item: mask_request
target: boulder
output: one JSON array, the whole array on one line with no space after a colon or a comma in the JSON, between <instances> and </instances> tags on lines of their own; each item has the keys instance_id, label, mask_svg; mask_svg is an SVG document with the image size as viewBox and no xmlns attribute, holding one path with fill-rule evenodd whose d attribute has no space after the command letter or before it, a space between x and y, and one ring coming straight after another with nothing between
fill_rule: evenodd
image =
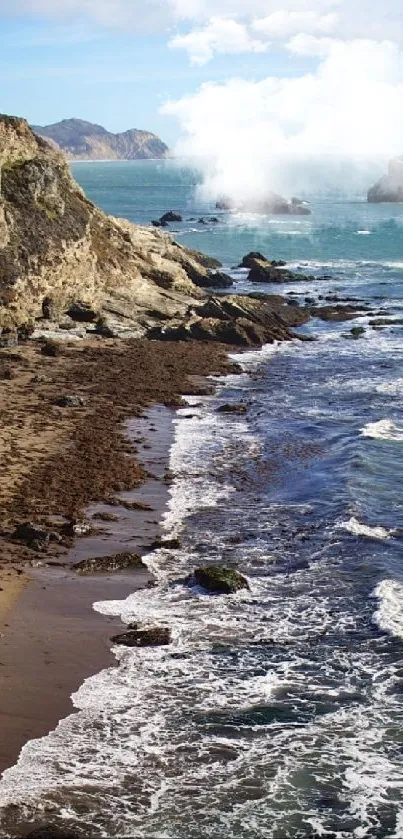
<instances>
[{"instance_id":1,"label":"boulder","mask_svg":"<svg viewBox=\"0 0 403 839\"><path fill-rule=\"evenodd\" d=\"M274 264L269 260L256 259L250 259L250 271L248 280L253 283L281 283L305 281L309 279L306 275L290 271L279 266L278 263Z\"/></svg>"},{"instance_id":2,"label":"boulder","mask_svg":"<svg viewBox=\"0 0 403 839\"><path fill-rule=\"evenodd\" d=\"M146 629L130 629L126 632L115 636L111 638L112 642L118 645L134 648L145 647L151 647L166 646L172 643L171 629L163 627L155 627Z\"/></svg>"},{"instance_id":3,"label":"boulder","mask_svg":"<svg viewBox=\"0 0 403 839\"><path fill-rule=\"evenodd\" d=\"M191 583L195 583L210 593L223 594L231 594L243 589L249 590L250 587L247 579L236 570L222 566L212 566L214 565L196 569L190 580Z\"/></svg>"},{"instance_id":4,"label":"boulder","mask_svg":"<svg viewBox=\"0 0 403 839\"><path fill-rule=\"evenodd\" d=\"M228 288L234 286L234 280L228 275L222 272L218 271L209 271L205 276L201 276L195 280L196 283L199 287L208 289L211 288Z\"/></svg>"},{"instance_id":5,"label":"boulder","mask_svg":"<svg viewBox=\"0 0 403 839\"><path fill-rule=\"evenodd\" d=\"M50 340L46 340L41 347L41 354L48 357L55 357L59 356L61 351L60 346L57 342Z\"/></svg>"},{"instance_id":6,"label":"boulder","mask_svg":"<svg viewBox=\"0 0 403 839\"><path fill-rule=\"evenodd\" d=\"M92 523L84 519L73 519L65 524L62 528L62 534L70 538L74 538L83 537L88 535L92 532L93 528Z\"/></svg>"},{"instance_id":7,"label":"boulder","mask_svg":"<svg viewBox=\"0 0 403 839\"><path fill-rule=\"evenodd\" d=\"M73 302L67 311L67 315L74 321L82 323L92 323L96 321L98 317L98 313L89 304L80 302Z\"/></svg>"},{"instance_id":8,"label":"boulder","mask_svg":"<svg viewBox=\"0 0 403 839\"><path fill-rule=\"evenodd\" d=\"M18 525L12 535L12 539L25 544L25 545L33 550L41 552L46 551L52 542L56 543L60 543L61 539L60 535L53 531L48 530L41 525L31 522L25 522Z\"/></svg>"},{"instance_id":9,"label":"boulder","mask_svg":"<svg viewBox=\"0 0 403 839\"><path fill-rule=\"evenodd\" d=\"M109 573L134 568L140 569L145 567L141 559L138 555L127 552L109 556L95 557L83 560L74 566L74 570L80 574L85 575L100 573Z\"/></svg>"},{"instance_id":10,"label":"boulder","mask_svg":"<svg viewBox=\"0 0 403 839\"><path fill-rule=\"evenodd\" d=\"M258 260L266 262L270 261L260 252L251 252L244 256L241 262L238 267L241 268L246 268L251 269L255 261Z\"/></svg>"},{"instance_id":11,"label":"boulder","mask_svg":"<svg viewBox=\"0 0 403 839\"><path fill-rule=\"evenodd\" d=\"M17 346L18 342L18 332L17 328L11 327L13 328L6 328L0 329L0 348L9 348Z\"/></svg>"},{"instance_id":12,"label":"boulder","mask_svg":"<svg viewBox=\"0 0 403 839\"><path fill-rule=\"evenodd\" d=\"M86 403L84 398L80 396L74 395L65 395L54 400L53 404L58 407L65 408L80 408L84 407Z\"/></svg>"}]
</instances>

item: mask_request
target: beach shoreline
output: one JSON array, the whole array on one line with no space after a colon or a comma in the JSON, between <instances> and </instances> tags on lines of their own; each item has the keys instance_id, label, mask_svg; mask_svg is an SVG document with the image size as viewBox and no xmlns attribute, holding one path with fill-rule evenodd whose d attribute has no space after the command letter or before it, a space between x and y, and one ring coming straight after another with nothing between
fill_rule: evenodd
<instances>
[{"instance_id":1,"label":"beach shoreline","mask_svg":"<svg viewBox=\"0 0 403 839\"><path fill-rule=\"evenodd\" d=\"M225 372L228 365L228 347L156 346L142 342L143 370L137 381L140 391L149 376L149 398L142 392L132 412L116 410L116 389L123 402L127 371L133 346L115 343L108 351L110 364L117 355L124 369L113 396L112 422L124 456L121 462L130 461L128 475L113 488L95 486L94 498L83 510L82 499L76 509L85 519L97 524L87 537L72 541L69 547L42 555L10 539L11 514L16 524L30 513L29 500L38 511L37 488L47 471L51 481L56 456L39 463L39 476L31 472L23 494L24 502L20 511L15 501L16 493L3 508L3 534L0 547L2 575L9 583L1 585L0 612L0 722L2 730L0 753L0 775L15 763L25 742L45 735L74 710L71 696L87 678L108 667L117 665L111 650L110 638L123 627L119 619L107 619L93 610L93 603L101 600L124 599L131 593L152 583L152 577L146 568L87 576L78 575L73 569L76 563L87 558L109 556L125 551L144 556L161 534L161 524L169 493L169 455L174 433L175 406L180 405L180 392L202 393L212 388L204 378L208 373ZM46 493L53 518L68 515L69 497L55 475L54 494ZM149 367L155 364L155 352L168 363L169 371L160 369L161 382L151 384L151 369L144 368L144 359L149 356ZM62 425L63 434L56 426L56 439L60 452L66 451L66 426ZM73 481L91 501L91 487L87 480L82 484L72 470ZM99 382L98 405L109 398L107 381ZM70 464L77 467L77 457L83 456L82 446L72 453L70 444ZM29 345L21 354L23 358L37 359L36 349ZM68 433L73 434L82 419L77 415L71 418ZM89 348L95 359L106 350L104 345ZM58 389L65 364L63 360L56 365ZM14 471L20 455L17 451L13 461ZM73 353L85 352L84 348L74 347ZM139 476L131 487L130 476ZM56 417L49 425L55 432ZM33 518L43 519L39 511ZM3 351L0 361L8 355Z\"/></svg>"}]
</instances>

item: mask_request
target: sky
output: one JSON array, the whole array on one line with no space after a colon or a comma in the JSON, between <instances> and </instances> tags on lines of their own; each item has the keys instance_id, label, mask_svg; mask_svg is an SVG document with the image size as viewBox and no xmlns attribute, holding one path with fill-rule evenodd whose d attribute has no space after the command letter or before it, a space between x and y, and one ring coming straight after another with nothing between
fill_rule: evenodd
<instances>
[{"instance_id":1,"label":"sky","mask_svg":"<svg viewBox=\"0 0 403 839\"><path fill-rule=\"evenodd\" d=\"M234 176L244 192L247 182L257 189L263 173L267 180L280 155L383 155L403 153L403 13L400 0L277 0L47 0L0 0L0 111L26 116L31 123L46 124L74 116L98 123L115 132L135 127L154 131L179 152L214 159L213 187L222 191ZM240 174L239 159L247 148L251 159Z\"/></svg>"}]
</instances>

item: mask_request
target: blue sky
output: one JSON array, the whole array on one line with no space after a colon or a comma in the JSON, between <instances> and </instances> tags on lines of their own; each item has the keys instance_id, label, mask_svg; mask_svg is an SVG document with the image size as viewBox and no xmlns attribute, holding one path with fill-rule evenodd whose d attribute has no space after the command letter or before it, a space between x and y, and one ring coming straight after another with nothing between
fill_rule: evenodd
<instances>
[{"instance_id":1,"label":"blue sky","mask_svg":"<svg viewBox=\"0 0 403 839\"><path fill-rule=\"evenodd\" d=\"M0 46L1 112L24 116L33 124L46 124L73 116L99 123L113 131L121 131L133 127L145 128L160 134L170 145L175 142L179 133L178 121L159 113L160 106L166 101L194 92L207 80L223 82L234 76L250 79L260 79L269 74L294 75L303 71L311 61L305 58L293 62L281 49L270 54L217 55L207 67L191 65L185 52L168 48L166 34L126 32L102 27L92 22L50 20L45 17L0 17Z\"/></svg>"},{"instance_id":2,"label":"blue sky","mask_svg":"<svg viewBox=\"0 0 403 839\"><path fill-rule=\"evenodd\" d=\"M403 98L403 16L399 0L317 0L0 0L0 49L1 111L24 116L32 123L45 124L73 116L100 123L113 132L135 127L153 130L173 146L180 137L183 151L226 157L231 143L248 148L260 158L270 149L312 148L315 152L364 147L373 154L389 146L403 151L403 123L400 115Z\"/></svg>"}]
</instances>

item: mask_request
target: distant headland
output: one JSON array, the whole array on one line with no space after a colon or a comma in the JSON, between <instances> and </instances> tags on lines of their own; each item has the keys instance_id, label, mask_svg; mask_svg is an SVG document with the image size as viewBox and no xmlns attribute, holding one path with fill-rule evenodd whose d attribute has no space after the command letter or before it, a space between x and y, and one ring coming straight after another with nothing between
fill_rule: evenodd
<instances>
[{"instance_id":1,"label":"distant headland","mask_svg":"<svg viewBox=\"0 0 403 839\"><path fill-rule=\"evenodd\" d=\"M132 129L121 133L113 134L101 126L79 119L72 118L63 120L55 124L44 126L36 125L32 126L33 131L55 146L62 150L69 160L128 160L166 158L169 154L168 146L158 137L150 132L136 129Z\"/></svg>"}]
</instances>

